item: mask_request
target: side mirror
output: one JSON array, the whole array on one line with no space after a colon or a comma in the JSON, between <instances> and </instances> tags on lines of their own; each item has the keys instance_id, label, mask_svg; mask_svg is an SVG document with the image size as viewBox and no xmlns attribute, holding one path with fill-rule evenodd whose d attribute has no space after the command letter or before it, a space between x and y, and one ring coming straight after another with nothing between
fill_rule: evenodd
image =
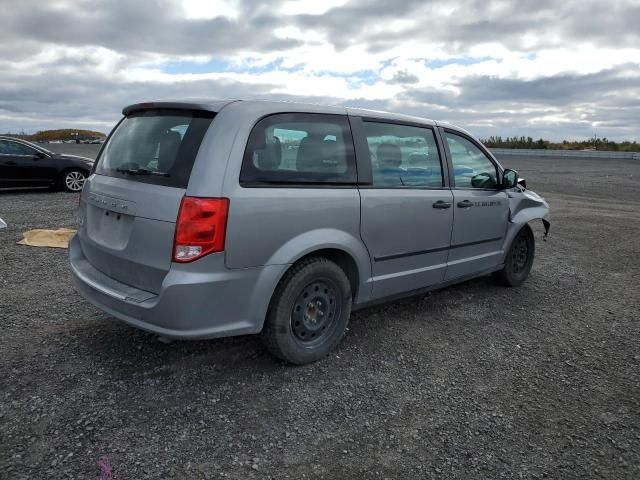
<instances>
[{"instance_id":1,"label":"side mirror","mask_svg":"<svg viewBox=\"0 0 640 480\"><path fill-rule=\"evenodd\" d=\"M43 152L37 151L35 155L36 158L38 159L42 159L47 157L47 155Z\"/></svg>"},{"instance_id":2,"label":"side mirror","mask_svg":"<svg viewBox=\"0 0 640 480\"><path fill-rule=\"evenodd\" d=\"M518 183L519 177L517 171L510 169L505 169L503 173L502 186L505 189L510 189L515 187Z\"/></svg>"}]
</instances>

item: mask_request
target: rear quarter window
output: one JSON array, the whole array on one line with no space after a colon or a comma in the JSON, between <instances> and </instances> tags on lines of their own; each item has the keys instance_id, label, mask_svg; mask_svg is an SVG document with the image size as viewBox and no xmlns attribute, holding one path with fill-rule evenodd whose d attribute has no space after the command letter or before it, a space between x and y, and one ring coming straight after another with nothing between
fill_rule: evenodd
<instances>
[{"instance_id":1,"label":"rear quarter window","mask_svg":"<svg viewBox=\"0 0 640 480\"><path fill-rule=\"evenodd\" d=\"M97 161L96 174L122 178L142 182L181 188L186 188L196 156L203 138L215 115L213 112L166 109L155 109L135 112L125 117L114 130L104 147Z\"/></svg>"},{"instance_id":2,"label":"rear quarter window","mask_svg":"<svg viewBox=\"0 0 640 480\"><path fill-rule=\"evenodd\" d=\"M357 179L353 143L348 121L345 116L335 115L292 113L272 115L261 120L254 126L250 135L245 152L240 177L240 184L247 186L265 184L279 184L288 185L305 184L328 185L355 184Z\"/></svg>"}]
</instances>

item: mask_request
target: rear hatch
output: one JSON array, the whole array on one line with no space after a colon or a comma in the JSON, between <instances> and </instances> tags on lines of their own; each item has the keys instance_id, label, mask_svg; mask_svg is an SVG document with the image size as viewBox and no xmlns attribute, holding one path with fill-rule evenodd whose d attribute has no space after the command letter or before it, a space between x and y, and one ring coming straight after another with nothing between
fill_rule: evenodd
<instances>
[{"instance_id":1,"label":"rear hatch","mask_svg":"<svg viewBox=\"0 0 640 480\"><path fill-rule=\"evenodd\" d=\"M215 115L208 111L168 108L146 108L128 112L112 133L97 159L94 173L86 183L82 196L81 209L81 223L78 234L83 253L93 267L110 277L128 285L157 294L171 265L176 219L201 142Z\"/></svg>"}]
</instances>

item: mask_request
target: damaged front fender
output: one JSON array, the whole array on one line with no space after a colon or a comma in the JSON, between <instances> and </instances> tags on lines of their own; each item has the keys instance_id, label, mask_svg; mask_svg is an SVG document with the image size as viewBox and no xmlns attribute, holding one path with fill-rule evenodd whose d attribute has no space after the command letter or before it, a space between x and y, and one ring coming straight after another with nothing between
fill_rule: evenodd
<instances>
[{"instance_id":1,"label":"damaged front fender","mask_svg":"<svg viewBox=\"0 0 640 480\"><path fill-rule=\"evenodd\" d=\"M525 224L538 219L542 221L545 231L543 239L546 240L550 227L550 211L549 206L545 199L534 192L523 188L519 188L512 191L507 192L509 201L509 224L505 246L505 252L515 236Z\"/></svg>"}]
</instances>

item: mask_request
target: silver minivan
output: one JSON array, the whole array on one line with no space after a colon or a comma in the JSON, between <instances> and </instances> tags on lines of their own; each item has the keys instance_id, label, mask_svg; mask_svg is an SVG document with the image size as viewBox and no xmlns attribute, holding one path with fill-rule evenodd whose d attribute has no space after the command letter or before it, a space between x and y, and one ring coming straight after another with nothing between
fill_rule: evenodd
<instances>
[{"instance_id":1,"label":"silver minivan","mask_svg":"<svg viewBox=\"0 0 640 480\"><path fill-rule=\"evenodd\" d=\"M260 333L269 352L296 365L321 359L341 341L352 311L372 304L422 292L492 273L503 283L515 287L527 279L534 257L534 236L528 222L540 218L548 232L549 210L546 201L526 188L515 171L502 168L490 152L470 134L451 125L415 117L356 109L279 102L190 100L142 103L129 106L102 148L81 195L78 234L70 241L70 264L76 287L87 300L122 321L169 339L197 339Z\"/></svg>"}]
</instances>

